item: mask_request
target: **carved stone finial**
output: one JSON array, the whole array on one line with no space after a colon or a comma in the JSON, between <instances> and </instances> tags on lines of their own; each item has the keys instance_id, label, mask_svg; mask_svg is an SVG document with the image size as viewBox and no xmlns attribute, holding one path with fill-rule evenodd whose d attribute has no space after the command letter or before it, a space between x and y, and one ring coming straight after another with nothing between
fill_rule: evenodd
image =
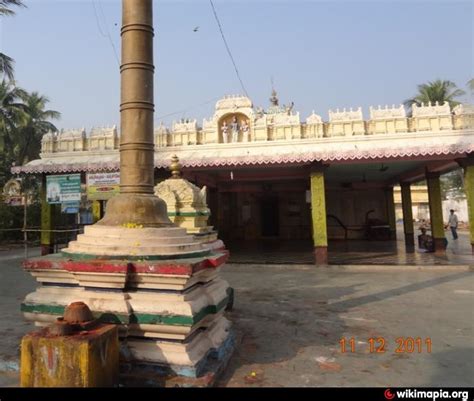
<instances>
[{"instance_id":1,"label":"carved stone finial","mask_svg":"<svg viewBox=\"0 0 474 401\"><path fill-rule=\"evenodd\" d=\"M171 178L176 179L182 178L181 177L181 165L179 162L179 158L175 155L173 155L171 161L172 159L171 165L170 163Z\"/></svg>"}]
</instances>

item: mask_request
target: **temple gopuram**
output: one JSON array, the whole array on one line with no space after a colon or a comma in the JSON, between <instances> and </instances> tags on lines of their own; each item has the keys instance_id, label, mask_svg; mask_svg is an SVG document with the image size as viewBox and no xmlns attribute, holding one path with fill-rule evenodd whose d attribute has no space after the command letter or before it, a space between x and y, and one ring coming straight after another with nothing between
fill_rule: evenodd
<instances>
[{"instance_id":1,"label":"temple gopuram","mask_svg":"<svg viewBox=\"0 0 474 401\"><path fill-rule=\"evenodd\" d=\"M174 122L170 128L162 125L155 128L155 179L157 184L169 176L166 170L173 156L177 155L182 166L182 176L199 187L207 186L208 205L211 211L210 223L230 245L235 242L274 239L282 241L312 241L316 265L328 264L328 240L393 240L396 236L396 223L393 187L401 184L404 232L407 247L412 247L417 233L413 223L410 185L425 179L428 187L431 231L437 255L445 252L446 244L443 223L440 175L461 166L464 170L470 225L471 244L474 244L474 106L462 104L452 108L447 104L414 104L409 116L403 106L370 107L366 116L360 108L329 111L327 121L315 112L303 119L292 104L280 106L277 94L273 91L268 109L256 108L248 97L233 95L224 97L216 103L214 115L200 124L194 119ZM41 158L13 168L15 174L53 175L80 173L84 184L88 173L119 171L119 134L116 127L91 130L64 130L58 133L48 133L43 137ZM46 229L52 206L44 202L43 219ZM102 217L105 201L99 201L97 220ZM43 245L51 240L44 232Z\"/></svg>"}]
</instances>

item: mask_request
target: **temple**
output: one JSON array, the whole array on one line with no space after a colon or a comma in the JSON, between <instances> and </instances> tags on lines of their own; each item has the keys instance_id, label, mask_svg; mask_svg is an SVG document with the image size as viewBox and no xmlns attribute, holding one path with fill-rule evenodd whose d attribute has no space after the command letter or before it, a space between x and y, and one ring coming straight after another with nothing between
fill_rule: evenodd
<instances>
[{"instance_id":1,"label":"temple","mask_svg":"<svg viewBox=\"0 0 474 401\"><path fill-rule=\"evenodd\" d=\"M316 265L328 264L328 241L334 239L349 240L394 239L396 235L396 219L393 186L401 186L405 241L408 249L413 246L416 232L413 222L410 187L412 183L426 179L430 214L431 233L434 239L436 254L444 254L446 246L439 175L461 166L464 170L469 216L471 244L474 248L474 106L464 104L451 108L448 103L413 105L409 116L402 105L370 107L366 118L361 107L329 111L327 121L314 112L303 120L292 104L280 105L277 93L273 91L268 108L255 107L248 97L233 95L227 96L216 102L214 115L200 124L195 120L185 119L173 123L170 128L163 125L155 127L155 184L167 178L170 174L165 171L174 155L178 155L183 177L199 187L207 186L207 199L211 215L209 221L232 250L232 243L270 238L282 241L299 240L313 248ZM90 130L70 130L47 134L43 137L41 158L11 169L14 173L48 175L77 172L82 174L119 171L119 139L116 127ZM44 222L54 205L44 207ZM42 242L51 241L45 235Z\"/></svg>"}]
</instances>

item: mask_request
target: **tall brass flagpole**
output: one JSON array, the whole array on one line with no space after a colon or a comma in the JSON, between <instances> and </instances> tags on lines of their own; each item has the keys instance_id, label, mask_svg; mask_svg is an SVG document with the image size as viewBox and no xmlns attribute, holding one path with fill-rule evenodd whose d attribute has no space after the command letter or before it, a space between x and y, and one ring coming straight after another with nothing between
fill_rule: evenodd
<instances>
[{"instance_id":1,"label":"tall brass flagpole","mask_svg":"<svg viewBox=\"0 0 474 401\"><path fill-rule=\"evenodd\" d=\"M120 159L120 194L108 201L105 217L96 224L111 225L137 224L146 227L161 227L173 225L167 216L166 203L154 195L154 140L153 136L154 124L154 102L153 79L154 75L153 52L153 7L152 0L122 0L122 27L121 32L122 42L121 85L121 103L120 108L121 118Z\"/></svg>"}]
</instances>

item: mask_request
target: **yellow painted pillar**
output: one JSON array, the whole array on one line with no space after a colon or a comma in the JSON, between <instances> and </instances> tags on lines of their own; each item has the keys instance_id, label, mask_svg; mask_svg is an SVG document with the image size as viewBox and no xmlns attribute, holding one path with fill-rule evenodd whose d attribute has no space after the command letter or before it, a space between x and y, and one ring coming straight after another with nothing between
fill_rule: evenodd
<instances>
[{"instance_id":1,"label":"yellow painted pillar","mask_svg":"<svg viewBox=\"0 0 474 401\"><path fill-rule=\"evenodd\" d=\"M442 203L440 181L440 174L436 172L427 172L426 177L428 189L429 205L431 228L431 232L434 242L435 253L439 253L444 254L446 250L446 243L442 210Z\"/></svg>"},{"instance_id":2,"label":"yellow painted pillar","mask_svg":"<svg viewBox=\"0 0 474 401\"><path fill-rule=\"evenodd\" d=\"M54 235L52 231L53 229L53 223L54 205L50 205L47 201L46 194L46 175L43 175L42 179L42 183L40 195L41 203L41 230L46 230L41 232L40 239L41 255L46 255L54 253Z\"/></svg>"},{"instance_id":3,"label":"yellow painted pillar","mask_svg":"<svg viewBox=\"0 0 474 401\"><path fill-rule=\"evenodd\" d=\"M96 200L92 202L92 209L93 223L95 223L101 219L102 217L102 206L101 201L97 200Z\"/></svg>"},{"instance_id":4,"label":"yellow painted pillar","mask_svg":"<svg viewBox=\"0 0 474 401\"><path fill-rule=\"evenodd\" d=\"M311 171L310 182L311 180L311 205L312 225L315 260L316 265L328 265L328 252L327 227L326 216L325 193L324 172L323 167L320 168L316 168Z\"/></svg>"},{"instance_id":5,"label":"yellow painted pillar","mask_svg":"<svg viewBox=\"0 0 474 401\"><path fill-rule=\"evenodd\" d=\"M467 201L468 211L469 224L470 234L470 240L473 254L474 252L474 161L469 165L464 166L464 184Z\"/></svg>"},{"instance_id":6,"label":"yellow painted pillar","mask_svg":"<svg viewBox=\"0 0 474 401\"><path fill-rule=\"evenodd\" d=\"M401 188L401 197L402 201L403 221L404 229L405 243L407 249L412 250L414 249L414 229L412 208L411 189L410 183L403 182L400 184Z\"/></svg>"},{"instance_id":7,"label":"yellow painted pillar","mask_svg":"<svg viewBox=\"0 0 474 401\"><path fill-rule=\"evenodd\" d=\"M386 204L387 210L387 215L388 221L390 228L390 239L395 240L396 238L396 219L395 208L394 195L394 191L393 187L390 187L385 189Z\"/></svg>"}]
</instances>

